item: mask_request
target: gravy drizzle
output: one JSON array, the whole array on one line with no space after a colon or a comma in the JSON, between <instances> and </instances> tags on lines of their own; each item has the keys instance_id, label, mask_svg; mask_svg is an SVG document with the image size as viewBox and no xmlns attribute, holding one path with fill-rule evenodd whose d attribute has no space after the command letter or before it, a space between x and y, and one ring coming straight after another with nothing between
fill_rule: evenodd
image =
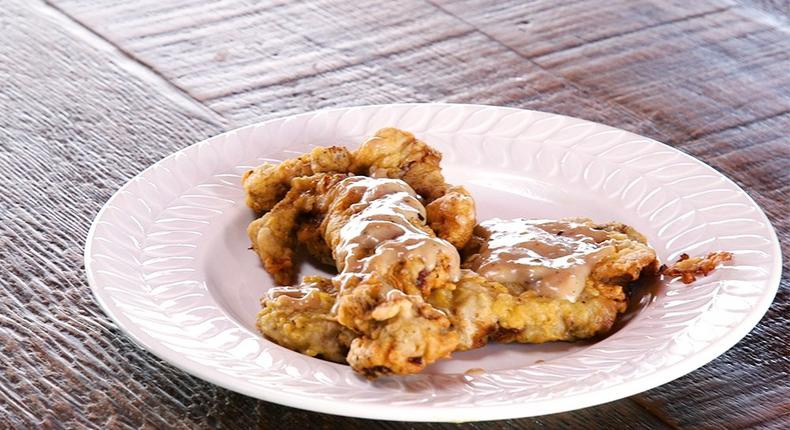
<instances>
[{"instance_id":1,"label":"gravy drizzle","mask_svg":"<svg viewBox=\"0 0 790 430\"><path fill-rule=\"evenodd\" d=\"M425 225L426 211L413 189L401 180L355 176L344 179L338 186L346 188L348 194L357 192L363 195L358 202L350 206L354 213L340 231L338 245L335 249L335 261L341 274L387 273L397 262L419 257L423 262L427 271L433 270L443 254L447 259L451 282L457 282L460 277L460 258L456 249L449 243L432 235Z\"/></svg>"},{"instance_id":2,"label":"gravy drizzle","mask_svg":"<svg viewBox=\"0 0 790 430\"><path fill-rule=\"evenodd\" d=\"M475 229L475 235L486 239L478 253L469 260L468 267L489 279L504 283L515 284L536 292L541 296L563 299L575 302L584 288L586 279L596 264L606 257L614 253L614 247L607 242L608 232L591 228L583 224L565 220L535 220L520 218L511 220L493 219L481 223Z\"/></svg>"}]
</instances>

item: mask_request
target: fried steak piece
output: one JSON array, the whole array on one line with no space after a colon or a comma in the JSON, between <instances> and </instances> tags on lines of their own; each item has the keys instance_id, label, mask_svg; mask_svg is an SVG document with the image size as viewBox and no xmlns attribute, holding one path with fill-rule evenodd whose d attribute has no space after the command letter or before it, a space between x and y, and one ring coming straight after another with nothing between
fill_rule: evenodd
<instances>
[{"instance_id":1,"label":"fried steak piece","mask_svg":"<svg viewBox=\"0 0 790 430\"><path fill-rule=\"evenodd\" d=\"M386 374L405 374L418 372L432 362L449 356L458 343L457 336L450 328L449 319L425 300L435 289L452 288L459 277L460 258L456 249L448 242L438 238L426 224L425 209L414 191L403 181L341 174L319 174L311 177L293 179L291 191L270 211L250 225L249 231L254 247L269 271L277 277L285 277L291 268L281 260L298 227L297 221L304 213L321 220L318 230L331 251L339 274L331 280L338 294L329 318L358 335L350 344L346 359L355 370L370 377ZM322 344L335 335L309 337L319 344L303 343L304 337L273 329L271 324L258 323L266 336L305 351L339 351ZM262 314L269 321L271 315L291 315L295 319L301 311L297 306L286 307L275 297L266 297ZM333 333L340 333L336 326L327 329ZM314 307L310 317L315 322ZM314 324L310 329L321 329Z\"/></svg>"},{"instance_id":2,"label":"fried steak piece","mask_svg":"<svg viewBox=\"0 0 790 430\"><path fill-rule=\"evenodd\" d=\"M332 310L337 298L337 292L329 279L315 276L304 278L300 285L288 287L278 287L269 290L262 301L262 308L257 317L257 328L269 339L280 345L300 353L337 362L345 362L347 353L353 339L357 337L356 333L339 324Z\"/></svg>"},{"instance_id":3,"label":"fried steak piece","mask_svg":"<svg viewBox=\"0 0 790 430\"><path fill-rule=\"evenodd\" d=\"M571 233L556 230L553 220L542 226L551 239L545 251L552 255L578 238L586 249L596 249L582 270L571 264L573 276L558 276L551 270L533 268L513 278L507 270L487 270L485 264L498 240L483 223L475 227L475 202L464 188L446 184L439 165L442 155L411 134L397 129L381 129L355 152L339 147L316 147L309 153L277 165L265 164L247 172L242 179L250 208L263 215L248 226L249 237L263 264L279 285L288 285L294 280L294 249L297 242L324 263L334 264L340 274L332 278L306 277L300 285L271 289L263 300L257 323L262 334L283 346L313 356L350 364L355 370L371 378L383 375L414 373L455 351L481 347L490 341L530 343L590 338L608 332L627 305L625 286L657 267L656 256L641 234L620 223L596 224L586 219L562 220L574 224ZM464 251L463 269L456 248ZM512 259L510 269L518 269L518 259ZM559 284L554 290L542 284Z\"/></svg>"},{"instance_id":4,"label":"fried steak piece","mask_svg":"<svg viewBox=\"0 0 790 430\"><path fill-rule=\"evenodd\" d=\"M475 223L475 202L464 188L447 184L442 174L440 163L441 157L440 153L408 132L394 128L383 128L353 152L341 147L315 147L307 154L275 164L265 163L244 173L242 179L247 205L257 213L262 214L272 209L293 186L292 181L297 178L311 176L318 173L342 173L381 178L401 179L412 187L426 206L428 223L440 238L447 240L459 249L463 247L471 236ZM316 241L309 241L308 251L322 261L327 262L328 249ZM307 239L315 237L315 230L309 229L309 221L304 221L306 226L299 235Z\"/></svg>"},{"instance_id":5,"label":"fried steak piece","mask_svg":"<svg viewBox=\"0 0 790 430\"><path fill-rule=\"evenodd\" d=\"M426 302L446 315L457 338L456 351L478 348L491 341L503 342L536 343L584 339L604 334L610 330L617 317L627 307L627 298L624 290L629 282L636 280L642 273L654 271L656 266L655 252L644 243L644 238L630 227L618 223L596 224L584 219L573 220L601 233L603 243L614 248L612 253L595 264L585 282L584 288L575 301L553 297L542 297L525 285L507 284L488 279L470 269L463 269L459 280L451 287L432 288ZM473 242L478 249L485 240L478 236ZM265 306L278 308L277 302L268 301ZM329 320L335 315L329 312L323 317ZM476 254L466 256L466 263L472 260ZM308 349L317 350L325 347L319 345ZM299 309L288 309L295 314ZM340 322L334 322L340 328Z\"/></svg>"}]
</instances>

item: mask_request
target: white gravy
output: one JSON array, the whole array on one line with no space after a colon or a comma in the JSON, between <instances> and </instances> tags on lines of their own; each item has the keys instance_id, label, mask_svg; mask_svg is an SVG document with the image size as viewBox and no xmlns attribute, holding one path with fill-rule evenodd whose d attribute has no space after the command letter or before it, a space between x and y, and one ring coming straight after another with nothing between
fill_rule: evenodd
<instances>
[{"instance_id":1,"label":"white gravy","mask_svg":"<svg viewBox=\"0 0 790 430\"><path fill-rule=\"evenodd\" d=\"M513 283L535 291L541 296L564 299L575 302L584 288L586 279L596 264L614 252L614 247L607 242L607 232L593 229L583 224L568 221L548 220L533 220L520 218L511 220L492 219L481 223L475 230L475 234L486 239L478 254L472 257L469 262L470 268L488 279L504 283Z\"/></svg>"}]
</instances>

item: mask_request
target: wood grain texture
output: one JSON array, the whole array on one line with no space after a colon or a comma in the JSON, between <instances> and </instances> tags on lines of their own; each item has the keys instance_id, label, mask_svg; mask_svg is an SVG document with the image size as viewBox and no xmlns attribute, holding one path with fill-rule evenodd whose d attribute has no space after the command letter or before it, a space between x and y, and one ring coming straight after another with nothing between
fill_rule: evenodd
<instances>
[{"instance_id":1,"label":"wood grain texture","mask_svg":"<svg viewBox=\"0 0 790 430\"><path fill-rule=\"evenodd\" d=\"M738 0L738 2L756 9L765 12L765 18L771 20L777 20L784 21L785 25L789 19L790 21L790 3L786 0Z\"/></svg>"},{"instance_id":2,"label":"wood grain texture","mask_svg":"<svg viewBox=\"0 0 790 430\"><path fill-rule=\"evenodd\" d=\"M649 135L659 134L652 124L614 105L592 98L568 81L550 74L446 12L422 1L408 1L382 7L375 1L354 2L354 8L341 1L320 1L304 4L261 6L251 9L229 2L223 2L209 10L205 7L141 2L137 7L108 5L97 8L78 2L56 0L53 4L120 47L142 63L150 66L184 90L240 126L264 119L322 108L393 102L445 101L517 106L571 115L620 126ZM217 58L206 53L222 53ZM140 15L139 10L147 7L147 12Z\"/></svg>"},{"instance_id":3,"label":"wood grain texture","mask_svg":"<svg viewBox=\"0 0 790 430\"><path fill-rule=\"evenodd\" d=\"M224 99L241 94L254 94L258 90L280 84L286 86L303 78L365 63L374 58L406 51L468 33L472 28L422 2L394 2L386 7L371 1L360 2L328 1L307 3L295 2L270 2L251 5L247 2L233 1L215 3L142 1L132 6L109 1L99 7L78 2L55 2L55 4L132 54L186 91L211 105L218 103L225 108Z\"/></svg>"},{"instance_id":4,"label":"wood grain texture","mask_svg":"<svg viewBox=\"0 0 790 430\"><path fill-rule=\"evenodd\" d=\"M32 9L6 2L0 10L0 111L0 261L0 428L133 428L146 422L156 427L197 422L185 407L216 403L216 389L159 362L127 340L98 308L85 282L81 249L93 216L119 185L162 156L222 130L220 126L205 118L201 110L174 106L174 101L151 90L151 83L133 79L105 55L96 55Z\"/></svg>"},{"instance_id":5,"label":"wood grain texture","mask_svg":"<svg viewBox=\"0 0 790 430\"><path fill-rule=\"evenodd\" d=\"M790 191L789 39L786 21L744 3L716 2L497 2L400 2L383 6L378 2L264 2L83 2L55 0L56 11L43 5L3 2L0 14L0 304L0 428L266 428L483 429L616 427L787 428L790 424L790 367L787 335L790 294L790 217L786 214ZM778 232L785 256L781 289L766 317L749 336L720 358L679 380L631 398L579 411L529 419L460 425L375 422L306 412L248 398L201 381L160 362L129 341L96 306L83 275L82 246L92 218L114 190L147 165L182 147L235 125L318 108L401 101L451 101L495 104L546 110L595 120L661 139L708 162L744 187L767 212ZM85 28L66 22L44 18L63 11Z\"/></svg>"},{"instance_id":6,"label":"wood grain texture","mask_svg":"<svg viewBox=\"0 0 790 430\"><path fill-rule=\"evenodd\" d=\"M619 0L607 2L566 0L555 2L542 1L528 2L509 0L494 3L483 0L432 0L436 5L472 25L526 57L531 58L586 45L655 27L705 15L729 7L721 2L706 0L695 2L673 1L645 1Z\"/></svg>"},{"instance_id":7,"label":"wood grain texture","mask_svg":"<svg viewBox=\"0 0 790 430\"><path fill-rule=\"evenodd\" d=\"M629 7L607 3L596 8L586 1L572 8L544 7L536 12L524 7L483 6L482 2L465 2L442 5L445 10L457 15L544 69L584 89L592 97L620 107L641 118L648 118L661 132L653 136L669 144L676 144L710 133L788 113L790 92L786 70L790 69L790 38L786 37L790 27L785 25L773 26L760 19L752 10L723 3L692 2L698 9L687 9L666 4L647 6L629 2Z\"/></svg>"}]
</instances>

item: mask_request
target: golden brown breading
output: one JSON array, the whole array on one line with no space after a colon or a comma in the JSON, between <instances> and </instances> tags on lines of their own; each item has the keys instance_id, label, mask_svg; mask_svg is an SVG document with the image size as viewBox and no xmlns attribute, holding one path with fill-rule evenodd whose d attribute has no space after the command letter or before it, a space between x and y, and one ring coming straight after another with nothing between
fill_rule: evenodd
<instances>
[{"instance_id":1,"label":"golden brown breading","mask_svg":"<svg viewBox=\"0 0 790 430\"><path fill-rule=\"evenodd\" d=\"M354 325L362 334L352 341L347 360L353 369L371 378L393 374L400 375L420 372L429 364L443 358L448 358L455 349L458 341L456 333L450 329L450 322L445 314L438 310L418 296L406 294L398 290L389 289L374 276L353 288L344 288L338 299L338 321L345 325ZM359 302L372 305L372 310L358 308Z\"/></svg>"},{"instance_id":2,"label":"golden brown breading","mask_svg":"<svg viewBox=\"0 0 790 430\"><path fill-rule=\"evenodd\" d=\"M294 230L299 212L296 206L288 210L280 211L279 217L261 217L252 222L247 229L248 236L266 271L273 276L275 283L279 285L288 285L292 283L294 270L294 252L293 248Z\"/></svg>"},{"instance_id":3,"label":"golden brown breading","mask_svg":"<svg viewBox=\"0 0 790 430\"><path fill-rule=\"evenodd\" d=\"M448 241L458 248L462 248L471 237L476 221L476 217L474 201L464 187L454 187L446 183L441 170L441 154L421 140L416 139L413 134L396 128L385 128L376 132L374 136L363 143L353 156L354 163L352 169L355 174L375 177L401 179L411 186L426 202L428 225L436 232L437 236Z\"/></svg>"},{"instance_id":4,"label":"golden brown breading","mask_svg":"<svg viewBox=\"0 0 790 430\"><path fill-rule=\"evenodd\" d=\"M279 287L269 290L262 300L262 309L258 315L257 328L268 338L282 346L301 353L341 363L347 363L346 356L352 343L359 335L338 322L337 314L333 309L338 297L331 279L318 277L306 277L300 285L292 287ZM355 346L353 359L368 376L376 376L382 373L404 374L418 371L423 357L441 357L446 355L446 342L438 340L447 336L448 322L437 310L413 296L390 292L392 299L374 308L367 317L370 321L360 320L357 324L365 324L367 330L373 330L375 325L387 333L378 335L388 343L383 346L368 339L360 339ZM369 292L360 289L358 293L373 305ZM439 329L442 336L421 336L426 332ZM439 323L426 326L425 320ZM433 292L446 291L450 289L440 289ZM365 311L356 311L357 316Z\"/></svg>"},{"instance_id":5,"label":"golden brown breading","mask_svg":"<svg viewBox=\"0 0 790 430\"><path fill-rule=\"evenodd\" d=\"M365 324L367 330L372 330L373 325L386 320L386 347L366 340L357 341L355 355L352 359L369 377L384 373L402 374L417 371L415 366L421 363L408 361L412 357L442 357L446 352L446 343L433 346L438 336L424 336L434 330L438 330L446 336L446 320L433 312L438 309L448 316L450 329L457 338L455 352L482 347L491 340L503 343L542 343L552 341L568 341L593 337L607 333L628 304L622 287L590 281L577 302L536 296L532 291L513 296L502 284L488 280L471 271L465 270L455 288L441 288L433 290L427 301L433 309L411 296L399 296L397 300L375 307L368 315L362 308L374 306L375 301L369 298L378 296L362 289L353 290L365 299L361 306L353 311L353 315L362 316L356 324ZM330 335L322 335L318 332L308 335L298 331L278 330L274 336L266 332L272 329L258 324L262 331L279 344L298 351L317 351L336 350L342 346L326 345L337 342L333 336L343 326L329 307L323 307L322 326L310 325L309 331L329 330ZM304 310L291 306L285 309L277 302L268 301L266 309L276 309L281 317L280 321L305 320L301 313L308 312L315 319L315 309ZM431 314L441 323L436 325L424 323L432 320ZM415 319L414 315L422 312L421 319ZM390 319L390 314L396 312L398 317ZM349 331L351 338L357 338L357 334ZM408 303L401 300L413 300Z\"/></svg>"},{"instance_id":6,"label":"golden brown breading","mask_svg":"<svg viewBox=\"0 0 790 430\"><path fill-rule=\"evenodd\" d=\"M456 250L448 243L436 238L434 234L425 224L425 210L410 187L400 180L349 177L336 185L327 195L327 214L322 224L325 239L334 252L340 274L335 280L339 287L337 318L341 324L362 334L353 341L348 357L349 364L356 370L370 377L386 374L403 374L417 372L436 360L447 357L456 348L457 336L450 329L450 323L446 316L423 300L432 290L449 286L457 280L460 261Z\"/></svg>"},{"instance_id":7,"label":"golden brown breading","mask_svg":"<svg viewBox=\"0 0 790 430\"><path fill-rule=\"evenodd\" d=\"M513 295L502 283L488 280L472 271L465 271L455 290L440 290L434 293L429 300L436 307L445 311L449 316L454 329L459 335L458 351L480 347L491 340L503 343L542 343L552 341L566 341L589 338L609 332L618 315L627 308L627 300L622 286L604 284L588 279L587 285L576 302L555 298L541 297L531 291Z\"/></svg>"},{"instance_id":8,"label":"golden brown breading","mask_svg":"<svg viewBox=\"0 0 790 430\"><path fill-rule=\"evenodd\" d=\"M463 248L470 239L476 222L475 203L468 191L459 185L447 189L445 194L426 205L428 225L433 229L437 236L449 242L459 249Z\"/></svg>"},{"instance_id":9,"label":"golden brown breading","mask_svg":"<svg viewBox=\"0 0 790 430\"><path fill-rule=\"evenodd\" d=\"M352 164L352 155L345 147L315 147L310 152L293 159L289 159L277 164L265 163L243 174L242 181L246 196L246 204L257 213L262 213L271 209L290 189L292 179L325 172L349 172Z\"/></svg>"},{"instance_id":10,"label":"golden brown breading","mask_svg":"<svg viewBox=\"0 0 790 430\"><path fill-rule=\"evenodd\" d=\"M383 347L368 340L359 340L353 360L370 376L386 373L414 373L422 363L414 357L440 357L446 354L446 342L437 343L438 336L422 336L426 331L437 330L445 337L449 328L459 340L454 350L459 351L477 348L485 345L498 328L498 320L493 307L496 295L509 293L501 284L488 281L471 271L464 270L461 279L455 288L439 288L433 290L426 304L412 296L398 294L394 299L375 307L367 316L352 324L365 324L368 331L373 324L385 323L386 339L389 344ZM333 308L338 298L329 278L306 277L299 286L273 288L262 301L263 309L258 315L258 328L264 335L282 346L303 353L342 363L346 362L345 353L358 334L340 324ZM377 296L361 288L356 292L366 299L362 307L375 305L369 298ZM365 310L356 309L354 315L365 315ZM425 328L425 320L438 322ZM441 311L449 317L449 321L436 312ZM392 367L394 362L406 367ZM392 360L389 355L399 357Z\"/></svg>"},{"instance_id":11,"label":"golden brown breading","mask_svg":"<svg viewBox=\"0 0 790 430\"><path fill-rule=\"evenodd\" d=\"M494 300L501 294L509 295L508 290L501 284L487 280L476 273L468 270L463 270L461 278L453 289L447 288L434 290L428 300L435 307L445 312L448 316L452 325L452 329L458 334L459 340L456 350L461 351L482 347L498 329L498 317L494 312Z\"/></svg>"},{"instance_id":12,"label":"golden brown breading","mask_svg":"<svg viewBox=\"0 0 790 430\"><path fill-rule=\"evenodd\" d=\"M425 223L425 209L412 189L401 180L353 176L344 179L322 196L326 215L321 226L325 240L334 253L338 271L342 273L351 271L377 274L385 283L408 294L427 296L431 289L441 287L457 279L460 261L457 251L442 240L436 239L436 235ZM348 267L349 262L353 262L357 267Z\"/></svg>"},{"instance_id":13,"label":"golden brown breading","mask_svg":"<svg viewBox=\"0 0 790 430\"><path fill-rule=\"evenodd\" d=\"M300 220L304 220L314 213L318 216L321 212L319 196L348 175L340 174L332 175L320 174L312 177L300 177L292 179L291 188L284 199L279 202L268 213L252 222L248 227L247 231L253 247L267 272L271 274L278 285L288 285L292 283L294 275L294 243L297 233L304 239L309 239L308 246L312 246L314 254L326 258L327 253L318 242L315 231L311 230L315 224L315 220L309 223L300 224Z\"/></svg>"},{"instance_id":14,"label":"golden brown breading","mask_svg":"<svg viewBox=\"0 0 790 430\"><path fill-rule=\"evenodd\" d=\"M679 258L677 262L670 266L662 268L661 273L666 276L673 277L680 276L684 283L689 284L695 281L697 275L707 276L710 273L721 263L732 260L732 255L730 252L719 251L710 253L704 257L696 257L690 258L688 254L682 254Z\"/></svg>"},{"instance_id":15,"label":"golden brown breading","mask_svg":"<svg viewBox=\"0 0 790 430\"><path fill-rule=\"evenodd\" d=\"M392 373L396 374L413 373L429 362L447 356L453 342L455 351L479 348L491 340L500 342L535 343L583 339L606 334L628 305L624 287L632 278L631 272L651 271L655 264L655 252L640 241L644 238L620 224L593 224L588 220L580 220L603 231L615 250L612 256L600 261L585 282L585 286L576 301L539 296L522 285L505 285L485 278L469 270L463 270L460 279L454 283L432 281L429 289L416 288L420 278L411 270L389 272L392 279L384 283L377 275L366 278L352 277L346 287L342 305L337 304L338 315L324 307L323 321L331 321L337 325L314 326L310 329L338 330L338 326L354 329L349 359L357 370L371 377ZM338 347L327 346L323 342L334 342L331 336L310 336L317 344L304 345L305 337L294 331L294 339L285 338L280 344L287 345L297 344L303 350L322 351ZM347 199L334 197L343 204L336 208L342 222L348 223L347 211L358 197ZM408 295L390 287L387 282L418 294ZM297 315L302 311L292 307L280 313ZM451 337L455 339L452 343L445 341ZM279 331L280 340L286 336ZM426 302L420 297L427 294Z\"/></svg>"},{"instance_id":16,"label":"golden brown breading","mask_svg":"<svg viewBox=\"0 0 790 430\"><path fill-rule=\"evenodd\" d=\"M654 249L647 245L644 237L632 228L620 223L611 223L597 224L586 218L567 218L558 221L544 220L526 220L527 223L535 222L547 224L557 223L561 225L567 223L575 224L577 228L586 229L596 236L596 240L590 239L589 244L599 243L600 247L611 247L611 252L603 253L601 258L596 260L590 271L589 277L604 284L610 284L625 285L638 279L644 270L654 273L657 269L657 257ZM475 227L475 233L463 251L464 257L463 267L475 270L480 263L481 251L486 249L491 239L488 232L480 226L489 223L487 221ZM561 249L568 244L561 242L563 231L557 231L556 243L546 243L547 251L556 252L555 246ZM526 285L521 283L501 281L514 294L519 294L525 290ZM504 223L517 223L523 219L500 221ZM530 240L540 239L537 237Z\"/></svg>"},{"instance_id":17,"label":"golden brown breading","mask_svg":"<svg viewBox=\"0 0 790 430\"><path fill-rule=\"evenodd\" d=\"M353 173L372 177L402 179L407 183L420 195L430 202L444 195L448 187L441 172L441 154L437 151L423 142L415 138L413 134L396 128L384 128L376 132L374 136L362 144L354 154Z\"/></svg>"},{"instance_id":18,"label":"golden brown breading","mask_svg":"<svg viewBox=\"0 0 790 430\"><path fill-rule=\"evenodd\" d=\"M292 241L298 218L304 214L323 217L319 230L332 251L339 274L332 281L339 292L334 309L337 322L359 335L351 344L348 359L350 365L359 372L371 377L392 373L400 374L417 372L432 362L448 356L456 348L457 336L451 329L448 317L423 300L433 289L452 287L459 275L459 257L455 248L448 242L438 239L425 223L425 210L410 187L400 180L370 178L355 176L321 174L311 177L294 179L292 188L274 208L251 225L250 230L255 249L268 269L281 270L290 266L283 262L283 251L280 244ZM277 279L285 276L280 272L272 272ZM327 350L324 346L313 350Z\"/></svg>"},{"instance_id":19,"label":"golden brown breading","mask_svg":"<svg viewBox=\"0 0 790 430\"><path fill-rule=\"evenodd\" d=\"M540 343L555 341L565 341L589 338L609 332L619 313L624 312L627 306L626 297L621 286L604 284L588 279L587 285L576 302L566 300L536 296L533 292L528 291L516 296L508 294L498 295L494 301L493 312L497 317L499 328L493 337L497 342Z\"/></svg>"},{"instance_id":20,"label":"golden brown breading","mask_svg":"<svg viewBox=\"0 0 790 430\"><path fill-rule=\"evenodd\" d=\"M315 147L309 153L293 159L286 160L278 165L266 163L244 174L242 180L246 195L247 205L257 212L262 213L272 209L277 202L281 200L292 186L291 181L296 178L310 176L316 173L350 173L372 177L402 179L408 184L428 203L428 223L440 237L450 242L459 249L464 246L471 236L476 221L474 202L465 189L446 184L440 168L441 154L409 133L395 128L383 128L353 153L341 147ZM311 242L310 253L325 260L326 248L315 242Z\"/></svg>"},{"instance_id":21,"label":"golden brown breading","mask_svg":"<svg viewBox=\"0 0 790 430\"><path fill-rule=\"evenodd\" d=\"M622 285L635 281L646 271L655 274L658 269L658 261L655 250L647 245L647 239L640 233L631 227L618 222L613 222L601 224L597 224L586 218L575 218L575 220L586 224L594 228L606 231L609 239L615 248L615 253L605 259L596 265L591 275L592 278L601 282Z\"/></svg>"},{"instance_id":22,"label":"golden brown breading","mask_svg":"<svg viewBox=\"0 0 790 430\"><path fill-rule=\"evenodd\" d=\"M299 225L296 235L297 243L319 262L328 266L334 266L334 260L332 255L332 251L328 246L324 240L320 229L321 217L313 216L307 216L298 221Z\"/></svg>"},{"instance_id":23,"label":"golden brown breading","mask_svg":"<svg viewBox=\"0 0 790 430\"><path fill-rule=\"evenodd\" d=\"M292 287L280 287L269 290L262 300L262 309L257 316L257 328L267 337L282 346L307 355L344 363L350 345L356 334L338 323L332 312L336 300L337 294L329 279L318 277L306 277L300 285Z\"/></svg>"},{"instance_id":24,"label":"golden brown breading","mask_svg":"<svg viewBox=\"0 0 790 430\"><path fill-rule=\"evenodd\" d=\"M500 342L541 343L550 341L583 339L600 335L610 330L619 314L625 311L627 304L624 286L638 279L643 272L655 272L657 265L656 252L647 245L644 237L632 228L619 223L596 224L588 219L575 218L567 220L593 229L591 234L598 236L599 246L613 247L612 251L595 263L584 281L584 287L575 301L552 297L542 297L525 285L509 283L504 285L511 294L499 294L494 301L493 310L497 317L499 328L492 338ZM481 248L486 239L478 236L471 241L473 250ZM465 263L469 263L476 255L466 255Z\"/></svg>"}]
</instances>

